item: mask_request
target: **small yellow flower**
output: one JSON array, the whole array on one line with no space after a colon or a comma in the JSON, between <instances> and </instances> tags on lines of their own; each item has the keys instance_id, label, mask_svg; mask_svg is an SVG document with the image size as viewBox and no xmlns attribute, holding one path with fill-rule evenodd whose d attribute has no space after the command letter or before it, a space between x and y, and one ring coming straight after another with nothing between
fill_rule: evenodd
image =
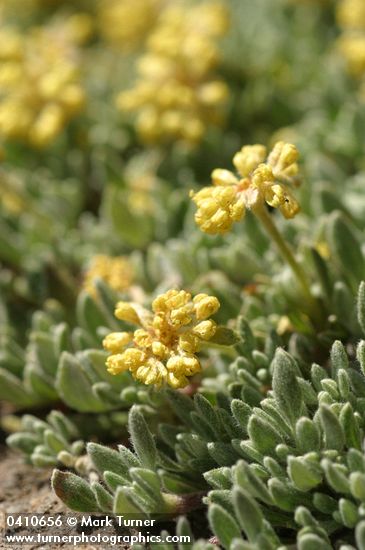
<instances>
[{"instance_id":1,"label":"small yellow flower","mask_svg":"<svg viewBox=\"0 0 365 550\"><path fill-rule=\"evenodd\" d=\"M97 255L92 258L89 268L84 277L83 288L94 297L96 296L95 279L99 278L105 281L113 290L122 291L130 287L134 277L133 269L129 261L126 257L112 257L104 255Z\"/></svg>"},{"instance_id":2,"label":"small yellow flower","mask_svg":"<svg viewBox=\"0 0 365 550\"><path fill-rule=\"evenodd\" d=\"M217 327L215 322L208 318L216 313L220 306L219 302L216 297L203 294L199 294L192 299L191 294L183 290L170 290L165 293L156 297L152 304L152 312L146 310L137 304L126 302L118 302L115 313L117 318L140 327L133 332L110 333L103 341L104 348L111 353L107 360L107 370L112 374L117 374L129 370L134 378L148 385L153 384L159 386L166 384L174 388L180 388L188 385L188 378L201 370L201 365L196 355L204 341L208 341L214 336Z\"/></svg>"},{"instance_id":3,"label":"small yellow flower","mask_svg":"<svg viewBox=\"0 0 365 550\"><path fill-rule=\"evenodd\" d=\"M31 28L26 34L21 34L16 28L3 26L0 30L0 133L5 139L25 141L36 147L44 147L50 144L63 129L68 121L84 107L84 92L78 81L79 62L77 45L80 40L78 25L81 21L72 21L71 18L43 26Z\"/></svg>"},{"instance_id":4,"label":"small yellow flower","mask_svg":"<svg viewBox=\"0 0 365 550\"><path fill-rule=\"evenodd\" d=\"M108 351L112 353L117 353L122 348L126 346L130 343L132 339L132 335L127 332L114 332L116 333L111 333L105 338L103 342L104 348Z\"/></svg>"},{"instance_id":5,"label":"small yellow flower","mask_svg":"<svg viewBox=\"0 0 365 550\"><path fill-rule=\"evenodd\" d=\"M253 209L260 207L265 203L279 210L285 218L293 218L299 210L299 205L290 191L289 186L298 184L298 152L295 146L284 142L278 142L267 157L267 149L261 145L245 146L233 157L233 163L238 173L237 177L233 172L222 169L213 170L212 177L213 186L204 188L196 193L191 191L190 195L198 207L195 217L196 222L203 231L210 234L225 233L229 231L234 222L239 221L243 218L246 208Z\"/></svg>"},{"instance_id":6,"label":"small yellow flower","mask_svg":"<svg viewBox=\"0 0 365 550\"><path fill-rule=\"evenodd\" d=\"M124 50L134 48L144 40L155 23L164 0L102 0L99 3L98 17L102 36L112 45Z\"/></svg>"},{"instance_id":7,"label":"small yellow flower","mask_svg":"<svg viewBox=\"0 0 365 550\"><path fill-rule=\"evenodd\" d=\"M337 41L337 48L347 64L348 70L355 78L360 78L364 79L365 73L365 3L361 0L341 0L338 5L336 13L338 23L342 30L342 32ZM362 91L360 91L360 98L362 95Z\"/></svg>"},{"instance_id":8,"label":"small yellow flower","mask_svg":"<svg viewBox=\"0 0 365 550\"><path fill-rule=\"evenodd\" d=\"M228 94L227 86L221 81L212 78L212 72L218 63L219 57L215 40L227 30L227 16L224 6L220 3L204 3L193 6L182 2L178 4L169 3L162 9L155 26L147 41L147 50L137 61L137 80L133 89L121 92L117 98L117 105L120 110L128 112L137 111L136 129L139 135L145 142L151 143L175 140L193 144L201 140L208 124L219 124L222 118L224 104Z\"/></svg>"},{"instance_id":9,"label":"small yellow flower","mask_svg":"<svg viewBox=\"0 0 365 550\"><path fill-rule=\"evenodd\" d=\"M365 30L365 3L361 0L340 0L337 7L336 11L336 15L337 21L339 26L345 29L360 30Z\"/></svg>"},{"instance_id":10,"label":"small yellow flower","mask_svg":"<svg viewBox=\"0 0 365 550\"><path fill-rule=\"evenodd\" d=\"M344 32L340 37L337 42L338 49L346 61L349 72L356 78L361 78L365 72L365 33Z\"/></svg>"}]
</instances>

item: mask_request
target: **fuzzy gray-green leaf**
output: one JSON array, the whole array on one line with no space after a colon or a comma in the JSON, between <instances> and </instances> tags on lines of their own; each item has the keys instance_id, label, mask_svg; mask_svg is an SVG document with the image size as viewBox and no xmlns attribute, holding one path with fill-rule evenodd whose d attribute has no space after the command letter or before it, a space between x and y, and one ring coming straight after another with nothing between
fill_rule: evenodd
<instances>
[{"instance_id":1,"label":"fuzzy gray-green leaf","mask_svg":"<svg viewBox=\"0 0 365 550\"><path fill-rule=\"evenodd\" d=\"M326 449L333 449L340 450L344 447L345 441L345 435L342 428L338 418L334 412L326 405L322 405L319 410L319 417L324 434L325 443Z\"/></svg>"},{"instance_id":2,"label":"fuzzy gray-green leaf","mask_svg":"<svg viewBox=\"0 0 365 550\"><path fill-rule=\"evenodd\" d=\"M237 523L227 511L218 504L212 504L209 509L208 514L209 521L212 529L218 538L221 545L227 550L229 550L230 546L234 538L241 538L241 531Z\"/></svg>"},{"instance_id":3,"label":"fuzzy gray-green leaf","mask_svg":"<svg viewBox=\"0 0 365 550\"><path fill-rule=\"evenodd\" d=\"M82 512L96 512L100 511L95 495L87 482L80 477L70 472L63 472L55 469L52 476L52 487L58 497L72 510Z\"/></svg>"},{"instance_id":4,"label":"fuzzy gray-green leaf","mask_svg":"<svg viewBox=\"0 0 365 550\"><path fill-rule=\"evenodd\" d=\"M364 334L365 334L365 281L361 281L361 282L359 286L357 300L357 315L359 324Z\"/></svg>"},{"instance_id":5,"label":"fuzzy gray-green leaf","mask_svg":"<svg viewBox=\"0 0 365 550\"><path fill-rule=\"evenodd\" d=\"M277 402L281 412L290 423L293 426L301 414L302 404L301 390L297 381L298 369L293 359L283 349L278 349L275 355L272 366L273 370L273 379L272 383L274 396Z\"/></svg>"},{"instance_id":6,"label":"fuzzy gray-green leaf","mask_svg":"<svg viewBox=\"0 0 365 550\"><path fill-rule=\"evenodd\" d=\"M263 515L258 504L243 489L237 488L233 492L233 502L236 515L239 522L240 526L246 534L250 542L255 542L262 529L263 521Z\"/></svg>"},{"instance_id":7,"label":"fuzzy gray-green leaf","mask_svg":"<svg viewBox=\"0 0 365 550\"><path fill-rule=\"evenodd\" d=\"M153 437L141 412L134 406L131 410L129 416L129 430L133 447L140 461L142 466L154 470L156 466L157 454L155 442Z\"/></svg>"}]
</instances>

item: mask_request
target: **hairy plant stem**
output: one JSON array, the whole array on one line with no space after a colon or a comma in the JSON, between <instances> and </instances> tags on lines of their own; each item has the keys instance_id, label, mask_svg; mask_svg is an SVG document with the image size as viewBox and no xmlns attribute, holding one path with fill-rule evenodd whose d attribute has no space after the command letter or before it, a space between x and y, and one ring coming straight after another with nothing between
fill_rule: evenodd
<instances>
[{"instance_id":1,"label":"hairy plant stem","mask_svg":"<svg viewBox=\"0 0 365 550\"><path fill-rule=\"evenodd\" d=\"M295 258L292 251L283 238L276 226L272 218L264 206L261 205L253 209L253 212L260 221L271 238L275 243L279 251L283 258L288 264L292 270L300 285L304 294L314 313L319 315L321 317L317 301L313 296L310 289L310 285L307 276L305 272Z\"/></svg>"}]
</instances>

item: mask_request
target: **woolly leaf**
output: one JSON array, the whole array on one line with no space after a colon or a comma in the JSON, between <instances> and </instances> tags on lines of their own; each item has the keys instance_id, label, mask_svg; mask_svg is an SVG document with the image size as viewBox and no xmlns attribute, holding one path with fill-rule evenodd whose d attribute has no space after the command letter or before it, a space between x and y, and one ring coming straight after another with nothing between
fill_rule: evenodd
<instances>
[{"instance_id":1,"label":"woolly leaf","mask_svg":"<svg viewBox=\"0 0 365 550\"><path fill-rule=\"evenodd\" d=\"M298 550L332 550L332 547L327 542L317 535L313 533L308 533L300 537L298 543Z\"/></svg>"},{"instance_id":2,"label":"woolly leaf","mask_svg":"<svg viewBox=\"0 0 365 550\"><path fill-rule=\"evenodd\" d=\"M227 550L229 550L231 542L236 538L241 538L241 532L239 527L236 522L232 517L225 509L220 506L216 504L212 504L208 512L208 516L211 527L213 531L218 538L221 545Z\"/></svg>"},{"instance_id":3,"label":"woolly leaf","mask_svg":"<svg viewBox=\"0 0 365 550\"><path fill-rule=\"evenodd\" d=\"M141 517L141 513L142 511L140 507L136 505L133 501L129 492L126 487L118 487L114 496L113 513L117 515L126 515L130 516L130 519L136 518L137 519Z\"/></svg>"},{"instance_id":4,"label":"woolly leaf","mask_svg":"<svg viewBox=\"0 0 365 550\"><path fill-rule=\"evenodd\" d=\"M343 407L341 411L339 419L345 436L346 446L350 448L361 450L362 436L361 431L354 415L352 407L350 403L346 403Z\"/></svg>"},{"instance_id":5,"label":"woolly leaf","mask_svg":"<svg viewBox=\"0 0 365 550\"><path fill-rule=\"evenodd\" d=\"M151 433L143 416L136 406L133 406L131 410L130 410L128 423L131 440L133 447L140 461L142 466L154 470L156 466L157 454L155 442Z\"/></svg>"},{"instance_id":6,"label":"woolly leaf","mask_svg":"<svg viewBox=\"0 0 365 550\"><path fill-rule=\"evenodd\" d=\"M92 442L87 444L87 451L94 465L98 471L102 474L106 471L110 471L119 475L123 477L128 477L128 469L123 462L120 453L114 450L102 445Z\"/></svg>"},{"instance_id":7,"label":"woolly leaf","mask_svg":"<svg viewBox=\"0 0 365 550\"><path fill-rule=\"evenodd\" d=\"M35 331L32 331L30 339L32 348L34 349L36 357L43 371L51 375L54 375L57 369L58 357L56 353L55 345L53 339L49 334Z\"/></svg>"},{"instance_id":8,"label":"woolly leaf","mask_svg":"<svg viewBox=\"0 0 365 550\"><path fill-rule=\"evenodd\" d=\"M189 482L185 480L183 476L175 475L171 473L160 471L159 473L163 487L170 492L178 495L182 494L191 493L196 489L196 484L193 482L189 483Z\"/></svg>"},{"instance_id":9,"label":"woolly leaf","mask_svg":"<svg viewBox=\"0 0 365 550\"><path fill-rule=\"evenodd\" d=\"M317 510L325 514L332 513L337 509L337 502L338 501L326 494L317 492L313 496L313 504Z\"/></svg>"},{"instance_id":10,"label":"woolly leaf","mask_svg":"<svg viewBox=\"0 0 365 550\"><path fill-rule=\"evenodd\" d=\"M209 453L216 462L221 466L228 466L232 464L236 461L238 457L237 453L233 450L231 445L219 442L212 443L208 443L208 449Z\"/></svg>"},{"instance_id":11,"label":"woolly leaf","mask_svg":"<svg viewBox=\"0 0 365 550\"><path fill-rule=\"evenodd\" d=\"M230 550L254 550L255 546L252 544L246 541L244 541L241 539L233 539L233 540L230 546Z\"/></svg>"},{"instance_id":12,"label":"woolly leaf","mask_svg":"<svg viewBox=\"0 0 365 550\"><path fill-rule=\"evenodd\" d=\"M288 464L288 472L291 479L294 485L298 490L303 491L308 491L312 489L321 483L322 479L322 475L320 469L315 467L315 464L312 464L308 461L301 457L289 457Z\"/></svg>"},{"instance_id":13,"label":"woolly leaf","mask_svg":"<svg viewBox=\"0 0 365 550\"><path fill-rule=\"evenodd\" d=\"M119 487L117 486L122 486L128 484L130 481L129 477L125 477L110 471L105 471L104 474L104 478L107 485L112 491L114 491Z\"/></svg>"},{"instance_id":14,"label":"woolly leaf","mask_svg":"<svg viewBox=\"0 0 365 550\"><path fill-rule=\"evenodd\" d=\"M306 417L301 417L297 422L295 427L297 443L300 449L303 453L307 452L316 451L320 449L320 434L318 429L316 425L313 421Z\"/></svg>"},{"instance_id":15,"label":"woolly leaf","mask_svg":"<svg viewBox=\"0 0 365 550\"><path fill-rule=\"evenodd\" d=\"M169 402L175 413L185 424L190 425L190 413L194 411L194 405L192 399L185 395L181 393L176 391L168 390L167 395Z\"/></svg>"},{"instance_id":16,"label":"woolly leaf","mask_svg":"<svg viewBox=\"0 0 365 550\"><path fill-rule=\"evenodd\" d=\"M216 411L210 403L204 396L200 394L196 394L194 398L195 405L197 413L202 417L202 419L208 422L212 429L218 437L221 431L221 427L219 419Z\"/></svg>"},{"instance_id":17,"label":"woolly leaf","mask_svg":"<svg viewBox=\"0 0 365 550\"><path fill-rule=\"evenodd\" d=\"M350 488L348 479L341 469L336 464L332 464L330 460L326 459L321 460L321 465L325 472L326 478L328 483L335 492L348 494L350 492Z\"/></svg>"},{"instance_id":18,"label":"woolly leaf","mask_svg":"<svg viewBox=\"0 0 365 550\"><path fill-rule=\"evenodd\" d=\"M82 412L100 412L105 410L104 403L96 397L92 390L91 384L88 378L84 372L80 363L77 359L67 352L62 353L56 379L56 385L57 389L65 403L72 408Z\"/></svg>"},{"instance_id":19,"label":"woolly leaf","mask_svg":"<svg viewBox=\"0 0 365 550\"><path fill-rule=\"evenodd\" d=\"M256 345L256 341L252 331L247 320L240 316L237 321L237 330L241 340L239 347L244 355L249 356L251 352L255 349Z\"/></svg>"},{"instance_id":20,"label":"woolly leaf","mask_svg":"<svg viewBox=\"0 0 365 550\"><path fill-rule=\"evenodd\" d=\"M192 531L188 520L183 516L182 516L177 519L176 534L182 541L182 537L185 537L183 544L178 544L178 550L188 550L192 549L192 544L194 539ZM190 540L191 544L187 544L187 540Z\"/></svg>"},{"instance_id":21,"label":"woolly leaf","mask_svg":"<svg viewBox=\"0 0 365 550\"><path fill-rule=\"evenodd\" d=\"M81 292L78 298L77 303L77 318L80 326L86 330L90 335L96 336L98 327L109 327L109 321L108 317L101 309L98 305L93 299L87 292Z\"/></svg>"},{"instance_id":22,"label":"woolly leaf","mask_svg":"<svg viewBox=\"0 0 365 550\"><path fill-rule=\"evenodd\" d=\"M277 478L271 478L268 483L270 493L276 505L281 509L285 511L292 512L296 509L297 506L303 504L305 500L303 493L298 491L294 489L288 484Z\"/></svg>"},{"instance_id":23,"label":"woolly leaf","mask_svg":"<svg viewBox=\"0 0 365 550\"><path fill-rule=\"evenodd\" d=\"M358 344L356 352L356 356L358 361L359 361L361 369L363 375L365 375L365 341L363 340L361 340Z\"/></svg>"},{"instance_id":24,"label":"woolly leaf","mask_svg":"<svg viewBox=\"0 0 365 550\"><path fill-rule=\"evenodd\" d=\"M326 378L327 378L327 372L320 366L316 364L313 364L311 368L311 378L313 385L317 392L322 390L321 381Z\"/></svg>"},{"instance_id":25,"label":"woolly leaf","mask_svg":"<svg viewBox=\"0 0 365 550\"><path fill-rule=\"evenodd\" d=\"M57 431L67 440L76 439L79 435L78 429L72 421L59 411L54 410L47 416L47 420L55 429Z\"/></svg>"},{"instance_id":26,"label":"woolly leaf","mask_svg":"<svg viewBox=\"0 0 365 550\"><path fill-rule=\"evenodd\" d=\"M82 512L99 512L100 510L94 493L87 482L80 477L70 472L63 472L55 469L52 476L52 487L58 497L72 510Z\"/></svg>"},{"instance_id":27,"label":"woolly leaf","mask_svg":"<svg viewBox=\"0 0 365 550\"><path fill-rule=\"evenodd\" d=\"M342 521L345 526L350 528L354 528L358 521L359 517L358 509L353 502L342 497L339 501L339 510Z\"/></svg>"},{"instance_id":28,"label":"woolly leaf","mask_svg":"<svg viewBox=\"0 0 365 550\"><path fill-rule=\"evenodd\" d=\"M296 523L304 527L317 527L318 523L314 518L310 511L304 506L299 506L295 511L295 515L294 515Z\"/></svg>"},{"instance_id":29,"label":"woolly leaf","mask_svg":"<svg viewBox=\"0 0 365 550\"><path fill-rule=\"evenodd\" d=\"M0 396L1 400L5 400L11 402L20 407L24 407L31 406L37 402L37 399L29 393L23 386L21 382L18 378L8 371L0 367Z\"/></svg>"},{"instance_id":30,"label":"woolly leaf","mask_svg":"<svg viewBox=\"0 0 365 550\"><path fill-rule=\"evenodd\" d=\"M359 286L357 300L357 313L358 321L363 332L365 335L365 282L363 281L362 281Z\"/></svg>"},{"instance_id":31,"label":"woolly leaf","mask_svg":"<svg viewBox=\"0 0 365 550\"><path fill-rule=\"evenodd\" d=\"M53 337L55 349L55 353L56 357L59 357L63 351L69 351L71 347L71 336L69 326L65 323L61 323L55 327Z\"/></svg>"},{"instance_id":32,"label":"woolly leaf","mask_svg":"<svg viewBox=\"0 0 365 550\"><path fill-rule=\"evenodd\" d=\"M265 484L261 480L258 475L255 474L251 467L247 465L244 461L239 461L236 465L234 469L234 475L236 483L244 490L248 490L251 495L265 503L269 505L273 504L271 496Z\"/></svg>"},{"instance_id":33,"label":"woolly leaf","mask_svg":"<svg viewBox=\"0 0 365 550\"><path fill-rule=\"evenodd\" d=\"M356 527L355 532L355 537L358 549L359 550L365 550L365 521L360 521Z\"/></svg>"},{"instance_id":34,"label":"woolly leaf","mask_svg":"<svg viewBox=\"0 0 365 550\"><path fill-rule=\"evenodd\" d=\"M161 485L160 480L157 474L153 471L141 468L131 468L130 473L131 477L153 500L157 501L161 500Z\"/></svg>"},{"instance_id":35,"label":"woolly leaf","mask_svg":"<svg viewBox=\"0 0 365 550\"><path fill-rule=\"evenodd\" d=\"M91 487L94 493L98 506L102 512L107 513L112 512L113 508L113 497L101 484L97 482L92 482Z\"/></svg>"},{"instance_id":36,"label":"woolly leaf","mask_svg":"<svg viewBox=\"0 0 365 550\"><path fill-rule=\"evenodd\" d=\"M236 488L233 492L233 502L236 515L239 522L240 526L246 534L250 542L255 542L262 529L263 523L263 516L260 508L253 498L252 498L242 489Z\"/></svg>"},{"instance_id":37,"label":"woolly leaf","mask_svg":"<svg viewBox=\"0 0 365 550\"><path fill-rule=\"evenodd\" d=\"M252 442L254 446L258 451L264 455L273 453L277 445L283 441L278 431L270 424L266 421L254 414L251 417L248 424L248 433Z\"/></svg>"},{"instance_id":38,"label":"woolly leaf","mask_svg":"<svg viewBox=\"0 0 365 550\"><path fill-rule=\"evenodd\" d=\"M339 421L335 413L326 405L322 405L319 410L319 417L324 434L325 444L327 449L333 449L340 450L344 447L345 441L345 436L343 430Z\"/></svg>"},{"instance_id":39,"label":"woolly leaf","mask_svg":"<svg viewBox=\"0 0 365 550\"><path fill-rule=\"evenodd\" d=\"M274 396L282 413L287 419L291 425L295 424L301 413L302 407L302 399L300 387L297 380L298 369L293 359L283 349L278 349L275 355L272 366L273 372L273 379L272 383Z\"/></svg>"},{"instance_id":40,"label":"woolly leaf","mask_svg":"<svg viewBox=\"0 0 365 550\"><path fill-rule=\"evenodd\" d=\"M351 384L349 376L347 371L341 368L338 372L338 377L337 375L338 383L338 387L341 398L345 400L348 400L350 395L350 386Z\"/></svg>"},{"instance_id":41,"label":"woolly leaf","mask_svg":"<svg viewBox=\"0 0 365 550\"><path fill-rule=\"evenodd\" d=\"M41 468L48 468L53 467L57 465L57 459L56 457L47 455L40 453L33 452L31 456L31 461L34 466Z\"/></svg>"},{"instance_id":42,"label":"woolly leaf","mask_svg":"<svg viewBox=\"0 0 365 550\"><path fill-rule=\"evenodd\" d=\"M364 502L365 498L365 474L360 472L354 472L352 473L351 473L349 478L350 486L350 490L353 496L358 499Z\"/></svg>"},{"instance_id":43,"label":"woolly leaf","mask_svg":"<svg viewBox=\"0 0 365 550\"><path fill-rule=\"evenodd\" d=\"M357 472L357 471L365 473L365 459L363 453L355 449L350 449L347 453L347 463L349 468L351 472Z\"/></svg>"},{"instance_id":44,"label":"woolly leaf","mask_svg":"<svg viewBox=\"0 0 365 550\"><path fill-rule=\"evenodd\" d=\"M232 484L231 469L226 467L221 467L205 472L203 475L205 479L211 487L218 489L229 489Z\"/></svg>"},{"instance_id":45,"label":"woolly leaf","mask_svg":"<svg viewBox=\"0 0 365 550\"><path fill-rule=\"evenodd\" d=\"M38 435L34 434L26 433L22 432L18 432L7 437L6 441L8 446L14 449L20 450L26 454L31 454L35 448L43 440Z\"/></svg>"},{"instance_id":46,"label":"woolly leaf","mask_svg":"<svg viewBox=\"0 0 365 550\"><path fill-rule=\"evenodd\" d=\"M348 360L346 352L344 347L342 343L337 340L332 346L331 351L331 355L332 375L335 380L337 379L338 371L341 369L348 369Z\"/></svg>"},{"instance_id":47,"label":"woolly leaf","mask_svg":"<svg viewBox=\"0 0 365 550\"><path fill-rule=\"evenodd\" d=\"M49 429L47 429L44 433L44 439L45 443L50 450L56 454L63 450L67 447L67 442L64 438L57 434L53 431Z\"/></svg>"},{"instance_id":48,"label":"woolly leaf","mask_svg":"<svg viewBox=\"0 0 365 550\"><path fill-rule=\"evenodd\" d=\"M28 363L25 368L24 373L24 377L26 386L36 395L43 401L53 401L57 399L57 392L55 391L53 379L48 375L45 374L37 364L32 363Z\"/></svg>"}]
</instances>

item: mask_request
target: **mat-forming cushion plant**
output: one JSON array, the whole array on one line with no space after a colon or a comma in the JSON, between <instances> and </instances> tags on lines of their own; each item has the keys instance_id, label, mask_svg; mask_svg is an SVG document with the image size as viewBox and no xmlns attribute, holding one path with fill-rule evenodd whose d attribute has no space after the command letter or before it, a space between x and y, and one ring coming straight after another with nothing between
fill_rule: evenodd
<instances>
[{"instance_id":1,"label":"mat-forming cushion plant","mask_svg":"<svg viewBox=\"0 0 365 550\"><path fill-rule=\"evenodd\" d=\"M364 136L365 13L362 0L153 0L29 1L25 7L16 0L1 0L0 5L0 371L1 427L8 445L36 468L53 468L52 489L71 511L155 518L155 532L190 536L193 550L298 550L365 549L365 159ZM173 545L160 544L160 550L172 550Z\"/></svg>"}]
</instances>

